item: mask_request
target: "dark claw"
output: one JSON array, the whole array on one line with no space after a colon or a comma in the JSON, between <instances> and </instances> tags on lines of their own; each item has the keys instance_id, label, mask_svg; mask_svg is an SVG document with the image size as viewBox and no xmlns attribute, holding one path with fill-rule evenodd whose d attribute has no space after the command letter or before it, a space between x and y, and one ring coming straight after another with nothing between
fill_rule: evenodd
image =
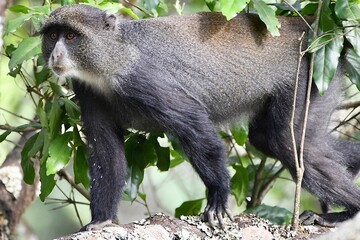
<instances>
[{"instance_id":1,"label":"dark claw","mask_svg":"<svg viewBox=\"0 0 360 240\"><path fill-rule=\"evenodd\" d=\"M229 217L231 221L234 221L234 219L228 207L227 206L213 207L209 205L207 205L205 209L203 215L202 213L201 219L206 222L208 222L211 227L214 228L215 224L215 217L214 219L215 215L219 223L219 225L222 230L224 230L224 228L223 213L224 213Z\"/></svg>"}]
</instances>

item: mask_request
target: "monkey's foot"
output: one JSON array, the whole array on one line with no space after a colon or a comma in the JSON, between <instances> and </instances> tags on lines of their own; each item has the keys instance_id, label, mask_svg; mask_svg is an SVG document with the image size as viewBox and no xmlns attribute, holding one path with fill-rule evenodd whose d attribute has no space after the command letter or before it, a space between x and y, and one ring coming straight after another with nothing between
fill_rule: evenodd
<instances>
[{"instance_id":1,"label":"monkey's foot","mask_svg":"<svg viewBox=\"0 0 360 240\"><path fill-rule=\"evenodd\" d=\"M93 221L86 225L81 228L80 231L95 231L103 229L105 227L118 226L111 221L113 220L107 220L105 221Z\"/></svg>"},{"instance_id":2,"label":"monkey's foot","mask_svg":"<svg viewBox=\"0 0 360 240\"><path fill-rule=\"evenodd\" d=\"M221 229L224 229L223 214L224 213L232 220L230 221L234 221L234 219L227 205L213 206L208 203L204 211L205 212L201 214L201 220L209 223L209 224L213 229L215 225L215 219L216 217L218 221Z\"/></svg>"},{"instance_id":3,"label":"monkey's foot","mask_svg":"<svg viewBox=\"0 0 360 240\"><path fill-rule=\"evenodd\" d=\"M347 211L335 213L326 213L318 214L312 211L306 211L303 212L300 216L300 220L303 225L318 225L326 227L333 227L337 226L337 224L349 219L354 215Z\"/></svg>"}]
</instances>

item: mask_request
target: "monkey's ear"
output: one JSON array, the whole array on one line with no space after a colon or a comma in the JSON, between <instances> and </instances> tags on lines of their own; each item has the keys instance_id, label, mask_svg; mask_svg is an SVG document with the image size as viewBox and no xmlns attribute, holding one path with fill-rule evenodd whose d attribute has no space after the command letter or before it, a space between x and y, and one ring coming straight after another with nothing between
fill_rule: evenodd
<instances>
[{"instance_id":1,"label":"monkey's ear","mask_svg":"<svg viewBox=\"0 0 360 240\"><path fill-rule=\"evenodd\" d=\"M105 12L103 15L103 28L106 30L111 30L111 31L115 30L116 26L117 19L116 15L112 14L108 12Z\"/></svg>"}]
</instances>

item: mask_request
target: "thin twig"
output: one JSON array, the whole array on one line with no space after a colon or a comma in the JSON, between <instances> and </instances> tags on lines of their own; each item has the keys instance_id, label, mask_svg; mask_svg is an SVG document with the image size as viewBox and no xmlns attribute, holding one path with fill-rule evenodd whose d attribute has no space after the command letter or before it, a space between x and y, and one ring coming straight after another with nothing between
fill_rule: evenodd
<instances>
[{"instance_id":1,"label":"thin twig","mask_svg":"<svg viewBox=\"0 0 360 240\"><path fill-rule=\"evenodd\" d=\"M247 207L248 208L250 208L256 206L258 202L258 195L260 187L260 183L262 176L263 171L265 166L266 160L267 158L265 157L263 158L262 158L258 168L256 172L256 174L254 180L254 185L251 197L251 199Z\"/></svg>"},{"instance_id":2,"label":"thin twig","mask_svg":"<svg viewBox=\"0 0 360 240\"><path fill-rule=\"evenodd\" d=\"M285 170L285 167L283 165L275 174L271 176L271 177L262 187L259 192L258 197L259 202L262 202L263 199L268 192L274 184L277 179L279 179L279 175Z\"/></svg>"},{"instance_id":3,"label":"thin twig","mask_svg":"<svg viewBox=\"0 0 360 240\"><path fill-rule=\"evenodd\" d=\"M154 17L154 15L141 8L138 6L127 0L123 0L125 3L137 9L142 12L151 17Z\"/></svg>"},{"instance_id":4,"label":"thin twig","mask_svg":"<svg viewBox=\"0 0 360 240\"><path fill-rule=\"evenodd\" d=\"M20 133L25 132L29 132L38 130L39 128L30 127L22 128L11 126L7 124L3 125L0 125L0 130L12 130L10 131Z\"/></svg>"},{"instance_id":5,"label":"thin twig","mask_svg":"<svg viewBox=\"0 0 360 240\"><path fill-rule=\"evenodd\" d=\"M62 169L58 173L59 176L63 178L74 188L82 195L88 200L90 201L90 195L88 191L83 188L79 185L75 183L75 182L72 178L66 171Z\"/></svg>"},{"instance_id":6,"label":"thin twig","mask_svg":"<svg viewBox=\"0 0 360 240\"><path fill-rule=\"evenodd\" d=\"M301 68L301 64L302 60L304 54L302 50L302 46L304 38L304 33L303 33L300 39L299 50L299 55L297 68L296 75L294 90L292 111L290 123L290 129L293 147L294 158L296 169L297 180L296 185L295 197L294 204L293 221L292 225L294 229L297 229L299 224L299 208L300 198L299 194L301 190L301 183L300 178L302 181L301 170L300 171L301 166L299 160L297 149L297 145L295 135L294 127L294 123L296 107L298 88L299 80L299 76Z\"/></svg>"},{"instance_id":7,"label":"thin twig","mask_svg":"<svg viewBox=\"0 0 360 240\"><path fill-rule=\"evenodd\" d=\"M10 114L17 117L25 120L31 122L32 122L35 120L27 118L17 114L8 110L4 108L0 107L0 111L1 110Z\"/></svg>"},{"instance_id":8,"label":"thin twig","mask_svg":"<svg viewBox=\"0 0 360 240\"><path fill-rule=\"evenodd\" d=\"M312 87L312 82L314 65L314 61L315 55L312 53L310 53L309 72L307 87L306 102L305 108L304 121L302 130L300 148L299 159L299 163L300 168L297 168L297 180L296 189L295 202L296 206L294 208L293 229L297 230L299 226L299 209L300 203L301 185L304 172L304 152L305 138L308 118L310 103L310 99ZM322 7L322 0L318 0L318 8L315 23L313 39L316 39L319 25L319 21Z\"/></svg>"},{"instance_id":9,"label":"thin twig","mask_svg":"<svg viewBox=\"0 0 360 240\"><path fill-rule=\"evenodd\" d=\"M285 2L292 10L293 8L293 11L297 13L300 18L304 21L307 26L308 26L309 30L313 31L313 30L311 26L302 15L299 11L290 4L287 0L283 0L283 2Z\"/></svg>"},{"instance_id":10,"label":"thin twig","mask_svg":"<svg viewBox=\"0 0 360 240\"><path fill-rule=\"evenodd\" d=\"M73 204L77 217L81 226L83 226L83 223L80 216L77 206L77 204ZM73 189L72 189L71 193L71 197L74 202L75 202L75 197Z\"/></svg>"}]
</instances>

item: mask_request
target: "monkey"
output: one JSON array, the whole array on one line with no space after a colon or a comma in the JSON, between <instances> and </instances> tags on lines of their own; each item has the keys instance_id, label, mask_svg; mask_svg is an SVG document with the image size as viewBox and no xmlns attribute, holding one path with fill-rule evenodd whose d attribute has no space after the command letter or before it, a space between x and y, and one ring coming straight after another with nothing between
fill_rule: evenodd
<instances>
[{"instance_id":1,"label":"monkey","mask_svg":"<svg viewBox=\"0 0 360 240\"><path fill-rule=\"evenodd\" d=\"M126 161L124 151L124 136L128 128L151 132L160 130L172 134L178 138L193 167L207 188L207 204L203 213L203 220L214 226L216 219L223 227L223 213L233 220L228 206L229 184L230 175L226 168L224 146L216 131L218 125L237 121L244 116L249 117L249 141L259 150L272 157L279 159L296 179L295 166L289 125L300 49L299 37L309 29L302 19L295 17L279 17L281 24L280 37L272 37L256 14L240 14L228 22L220 13L200 13L183 16L173 16L142 20L125 20L115 15L88 5L67 5L52 12L41 28L43 59L56 76L71 78L74 91L80 106L82 119L90 153L89 163L91 180L90 205L92 221L81 230L100 229L116 220L117 207L126 178ZM305 169L303 186L324 202L345 207L346 211L332 215L312 213L318 223L341 220L353 216L360 208L360 191L352 181L352 175L345 169L353 166L351 156L357 156L358 146L331 136L327 128L330 116L338 103L340 95L337 90L340 83L340 69L330 88L323 97L314 89L311 94L312 101L305 143L304 158ZM306 55L302 60L298 74L299 84L294 125L298 148L302 128L310 58ZM354 164L355 172L360 167Z\"/></svg>"}]
</instances>

